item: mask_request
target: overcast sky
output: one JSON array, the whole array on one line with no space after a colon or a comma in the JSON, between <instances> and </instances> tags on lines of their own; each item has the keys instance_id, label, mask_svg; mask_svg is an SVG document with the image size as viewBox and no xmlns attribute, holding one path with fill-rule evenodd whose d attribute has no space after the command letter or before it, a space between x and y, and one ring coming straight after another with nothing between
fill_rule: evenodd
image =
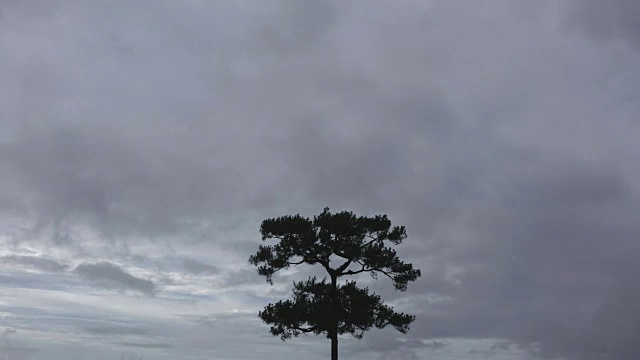
<instances>
[{"instance_id":1,"label":"overcast sky","mask_svg":"<svg viewBox=\"0 0 640 360\"><path fill-rule=\"evenodd\" d=\"M304 269L283 273L269 286L247 262L260 243L259 224L265 218L298 213L312 217L328 205L332 211L351 210L362 216L386 213L395 225L406 225L408 237L398 250L400 256L422 270L422 277L401 294L388 281L359 278L397 309L418 316L406 336L391 329L367 332L363 340L341 339L341 359L461 360L484 359L636 360L640 358L640 73L640 2L636 0L238 1L173 1L0 0L0 360L114 360L241 359L328 358L329 340L317 335L282 341L270 335L256 313L267 304L289 296L290 284L310 273Z\"/></svg>"}]
</instances>

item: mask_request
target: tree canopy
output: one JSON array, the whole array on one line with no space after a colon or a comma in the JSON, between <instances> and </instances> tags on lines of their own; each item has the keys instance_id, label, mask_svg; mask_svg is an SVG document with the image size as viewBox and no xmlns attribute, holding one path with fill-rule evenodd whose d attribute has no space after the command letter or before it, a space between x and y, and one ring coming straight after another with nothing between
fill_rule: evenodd
<instances>
[{"instance_id":1,"label":"tree canopy","mask_svg":"<svg viewBox=\"0 0 640 360\"><path fill-rule=\"evenodd\" d=\"M379 296L368 289L358 287L355 281L337 282L341 277L366 273L377 279L379 273L391 280L396 290L405 291L409 282L414 281L421 275L419 269L414 269L412 264L401 261L391 245L400 245L407 235L404 226L393 226L385 214L371 217L359 216L347 211L332 214L326 207L323 212L311 219L303 217L299 214L267 219L262 222L260 229L263 241L274 239L278 241L274 244L260 245L256 253L248 261L258 267L258 274L265 276L268 283L273 284L273 275L283 269L303 264L322 266L329 276L319 280L316 276L293 284L293 298L268 305L258 314L264 322L271 325L270 332L284 340L307 333L325 334L332 342L332 359L337 360L338 334L350 334L356 338L362 338L364 332L374 327L383 328L390 325L402 333L406 333L415 316L396 312L390 307L385 305Z\"/></svg>"}]
</instances>

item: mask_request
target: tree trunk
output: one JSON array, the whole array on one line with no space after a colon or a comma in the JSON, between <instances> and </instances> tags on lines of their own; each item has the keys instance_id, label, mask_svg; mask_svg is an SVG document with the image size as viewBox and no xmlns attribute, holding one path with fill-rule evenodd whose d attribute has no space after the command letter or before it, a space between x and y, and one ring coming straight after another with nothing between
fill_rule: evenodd
<instances>
[{"instance_id":1,"label":"tree trunk","mask_svg":"<svg viewBox=\"0 0 640 360\"><path fill-rule=\"evenodd\" d=\"M338 310L337 287L337 276L333 275L331 277L332 283L331 294L332 300L331 313L330 315L332 319L331 340L331 360L338 360L338 328L337 330L338 321L337 314Z\"/></svg>"},{"instance_id":2,"label":"tree trunk","mask_svg":"<svg viewBox=\"0 0 640 360\"><path fill-rule=\"evenodd\" d=\"M332 335L331 344L331 360L338 360L338 340L337 333L335 333Z\"/></svg>"}]
</instances>

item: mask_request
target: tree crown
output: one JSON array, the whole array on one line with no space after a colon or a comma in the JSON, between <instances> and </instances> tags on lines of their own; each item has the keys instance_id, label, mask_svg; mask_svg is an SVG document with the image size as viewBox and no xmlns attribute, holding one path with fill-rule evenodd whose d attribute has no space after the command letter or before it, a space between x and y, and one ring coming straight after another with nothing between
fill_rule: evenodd
<instances>
[{"instance_id":1,"label":"tree crown","mask_svg":"<svg viewBox=\"0 0 640 360\"><path fill-rule=\"evenodd\" d=\"M293 299L270 304L258 314L266 323L271 324L271 333L284 339L308 333L325 334L337 344L337 335L348 333L360 339L364 332L374 326L380 328L390 325L404 333L408 331L414 316L396 312L384 304L378 295L369 293L368 288L358 288L353 280L339 285L337 281L342 276L368 273L375 278L380 273L391 279L396 290L402 291L406 290L408 282L416 280L421 274L412 264L401 261L394 250L386 244L399 245L407 236L404 226L393 226L385 214L372 217L357 217L351 212L345 211L333 214L326 207L321 214L314 216L313 220L297 215L267 219L262 222L260 229L262 240L277 239L278 243L271 245L260 245L256 254L250 257L249 262L257 266L259 274L266 277L267 281L272 284L274 274L280 270L305 263L310 265L319 264L328 272L331 282L325 278L319 281L314 276L305 281L294 283Z\"/></svg>"},{"instance_id":2,"label":"tree crown","mask_svg":"<svg viewBox=\"0 0 640 360\"><path fill-rule=\"evenodd\" d=\"M260 230L263 242L269 239L276 239L280 241L273 245L260 245L256 254L251 256L249 261L258 267L258 273L266 277L268 282L272 283L273 276L277 271L305 263L310 265L321 264L332 278L363 273L369 273L374 277L381 273L391 279L395 288L401 291L406 290L408 282L416 280L420 275L420 270L414 269L412 264L401 261L393 248L389 247L386 242L396 245L401 244L407 235L404 226L392 226L386 215L377 215L373 217L357 216L351 212L345 211L333 214L326 208L312 220L298 215L267 219L262 222Z\"/></svg>"}]
</instances>

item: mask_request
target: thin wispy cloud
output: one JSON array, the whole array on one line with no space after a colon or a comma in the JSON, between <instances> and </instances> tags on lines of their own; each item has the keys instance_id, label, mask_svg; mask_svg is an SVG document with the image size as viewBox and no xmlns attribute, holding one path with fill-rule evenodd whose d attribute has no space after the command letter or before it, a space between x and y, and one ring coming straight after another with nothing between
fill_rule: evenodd
<instances>
[{"instance_id":1,"label":"thin wispy cloud","mask_svg":"<svg viewBox=\"0 0 640 360\"><path fill-rule=\"evenodd\" d=\"M69 267L65 264L61 264L55 260L36 256L22 255L6 255L0 257L0 264L9 264L15 266L23 266L27 268L44 271L53 272L60 272L65 270Z\"/></svg>"}]
</instances>

